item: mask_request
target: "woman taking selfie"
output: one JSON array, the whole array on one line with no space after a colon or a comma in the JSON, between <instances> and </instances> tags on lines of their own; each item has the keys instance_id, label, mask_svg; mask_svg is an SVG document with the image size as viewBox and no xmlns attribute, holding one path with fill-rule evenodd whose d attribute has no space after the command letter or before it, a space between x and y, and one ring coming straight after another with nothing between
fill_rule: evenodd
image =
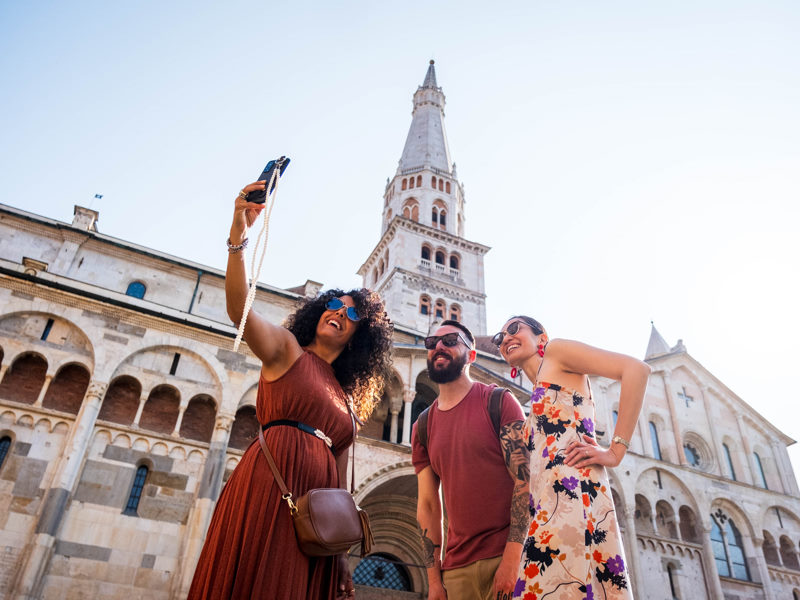
<instances>
[{"instance_id":1,"label":"woman taking selfie","mask_svg":"<svg viewBox=\"0 0 800 600\"><path fill-rule=\"evenodd\" d=\"M313 488L344 487L348 450L353 441L353 425L347 399L352 397L352 410L360 420L368 418L382 390L391 347L392 327L378 295L365 289L349 291L329 290L303 304L289 319L285 328L268 322L253 310L247 317L243 338L262 364L255 411L267 446L295 500ZM247 449L222 491L214 512L188 597L194 599L227 599L240 598L293 600L353 598L353 584L345 556L307 557L298 545L290 512L257 440ZM225 281L228 315L237 324L242 319L248 289L243 249L248 230L265 205L246 202L246 193L265 189L263 181L246 186L237 198L228 243L230 253Z\"/></svg>"},{"instance_id":2,"label":"woman taking selfie","mask_svg":"<svg viewBox=\"0 0 800 600\"><path fill-rule=\"evenodd\" d=\"M494 336L493 341L508 364L522 370L533 383L531 411L522 432L531 452L531 491L530 506L532 521L524 547L514 598L560 600L583 598L633 599L622 543L605 467L617 467L626 452L640 412L650 370L648 365L631 357L599 349L574 341L555 339L551 341L541 324L530 317L516 316L507 321L502 331ZM621 382L618 419L610 447L604 449L595 442L595 413L588 375L597 375Z\"/></svg>"}]
</instances>

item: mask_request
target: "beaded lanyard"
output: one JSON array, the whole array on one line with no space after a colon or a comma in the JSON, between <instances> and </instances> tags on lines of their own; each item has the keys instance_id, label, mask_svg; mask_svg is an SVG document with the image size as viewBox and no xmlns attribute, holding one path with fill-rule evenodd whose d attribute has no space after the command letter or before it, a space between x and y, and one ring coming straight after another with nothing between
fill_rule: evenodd
<instances>
[{"instance_id":1,"label":"beaded lanyard","mask_svg":"<svg viewBox=\"0 0 800 600\"><path fill-rule=\"evenodd\" d=\"M279 172L281 168L275 168L269 181L266 185L265 209L261 212L264 216L264 221L254 247L251 265L251 272L252 276L241 319L233 347L233 351L237 351L242 339L247 317L254 301L257 285L257 281L261 271L266 251L271 213L274 206L277 193L278 183L280 179ZM256 267L256 256L258 252L259 245L261 245L261 250L257 268Z\"/></svg>"}]
</instances>

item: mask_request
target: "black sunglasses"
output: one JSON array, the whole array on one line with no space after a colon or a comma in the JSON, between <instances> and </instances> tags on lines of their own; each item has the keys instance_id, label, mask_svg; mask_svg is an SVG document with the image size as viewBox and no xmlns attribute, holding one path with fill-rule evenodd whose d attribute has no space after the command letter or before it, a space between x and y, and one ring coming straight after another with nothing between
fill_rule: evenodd
<instances>
[{"instance_id":1,"label":"black sunglasses","mask_svg":"<svg viewBox=\"0 0 800 600\"><path fill-rule=\"evenodd\" d=\"M345 306L344 302L339 298L331 298L326 304L326 310L336 311L340 309ZM355 307L349 306L346 311L347 318L354 322L358 322L361 318L356 311Z\"/></svg>"},{"instance_id":2,"label":"black sunglasses","mask_svg":"<svg viewBox=\"0 0 800 600\"><path fill-rule=\"evenodd\" d=\"M518 333L520 325L528 325L522 321L513 321L508 327L506 331L502 331L496 334L492 337L491 341L494 345L499 347L502 343L506 335L514 335Z\"/></svg>"},{"instance_id":3,"label":"black sunglasses","mask_svg":"<svg viewBox=\"0 0 800 600\"><path fill-rule=\"evenodd\" d=\"M429 336L424 339L424 345L427 350L434 350L440 340L447 347L455 347L461 340L468 348L472 347L471 343L457 332L450 333L438 336Z\"/></svg>"}]
</instances>

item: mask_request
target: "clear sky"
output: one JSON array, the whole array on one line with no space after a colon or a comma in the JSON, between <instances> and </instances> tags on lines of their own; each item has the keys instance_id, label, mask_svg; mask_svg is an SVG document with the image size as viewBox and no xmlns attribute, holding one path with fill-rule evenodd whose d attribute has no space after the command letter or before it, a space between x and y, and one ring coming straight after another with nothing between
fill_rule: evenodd
<instances>
[{"instance_id":1,"label":"clear sky","mask_svg":"<svg viewBox=\"0 0 800 600\"><path fill-rule=\"evenodd\" d=\"M446 122L451 152L466 190L466 237L494 248L486 257L489 329L497 329L508 315L524 311L544 322L553 337L567 337L642 357L653 321L671 345L682 337L691 355L788 435L800 440L798 396L800 257L800 3L792 1L544 2L267 3L263 2L8 2L0 4L0 202L69 222L75 203L100 210L100 232L223 269L232 198L242 186L256 178L267 159L285 153L293 161L281 184L262 281L285 288L311 279L342 287L361 284L355 273L379 239L383 189L396 169L411 118L412 96L433 57L447 99ZM800 443L789 450L798 469Z\"/></svg>"}]
</instances>

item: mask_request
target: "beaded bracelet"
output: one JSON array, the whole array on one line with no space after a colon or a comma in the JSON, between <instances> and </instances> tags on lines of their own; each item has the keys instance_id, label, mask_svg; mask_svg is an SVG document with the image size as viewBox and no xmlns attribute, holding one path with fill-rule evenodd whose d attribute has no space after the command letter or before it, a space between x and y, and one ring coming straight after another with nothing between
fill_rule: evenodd
<instances>
[{"instance_id":1,"label":"beaded bracelet","mask_svg":"<svg viewBox=\"0 0 800 600\"><path fill-rule=\"evenodd\" d=\"M247 247L248 242L248 238L243 239L239 245L235 245L231 243L230 238L229 237L226 241L227 248L229 253L232 254L240 252Z\"/></svg>"}]
</instances>

